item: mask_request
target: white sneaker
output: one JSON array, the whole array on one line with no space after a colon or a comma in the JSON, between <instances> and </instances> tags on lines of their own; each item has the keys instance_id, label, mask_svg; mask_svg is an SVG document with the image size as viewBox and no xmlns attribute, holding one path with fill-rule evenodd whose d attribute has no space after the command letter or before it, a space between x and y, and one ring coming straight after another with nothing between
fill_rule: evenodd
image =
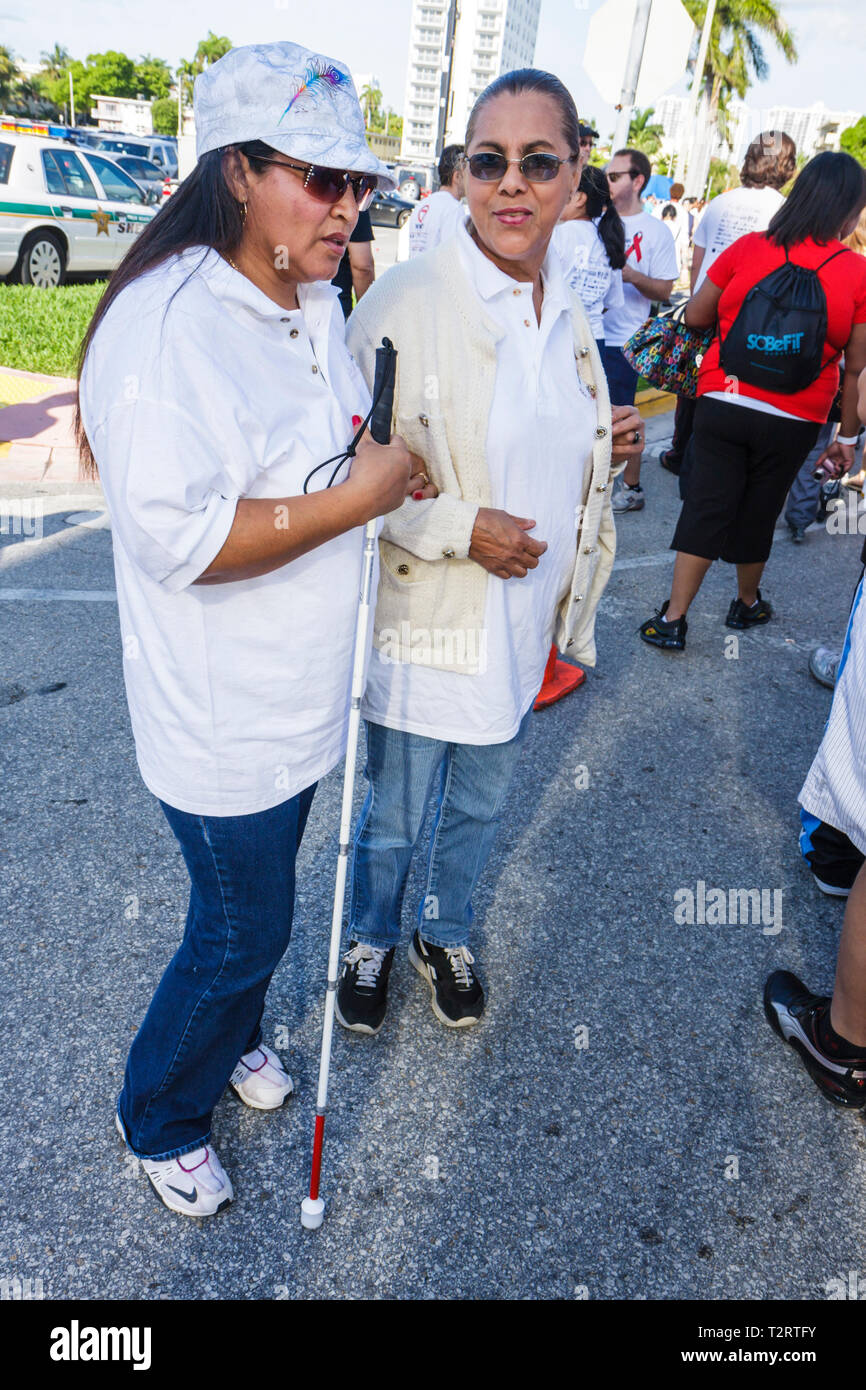
<instances>
[{"instance_id":1,"label":"white sneaker","mask_svg":"<svg viewBox=\"0 0 866 1390\"><path fill-rule=\"evenodd\" d=\"M265 1110L278 1109L293 1090L293 1083L277 1055L267 1046L262 1045L240 1059L230 1079L231 1084L243 1102L252 1108Z\"/></svg>"},{"instance_id":2,"label":"white sneaker","mask_svg":"<svg viewBox=\"0 0 866 1390\"><path fill-rule=\"evenodd\" d=\"M612 509L615 513L643 509L645 505L645 493L641 486L631 487L622 484L613 494L611 500Z\"/></svg>"},{"instance_id":3,"label":"white sneaker","mask_svg":"<svg viewBox=\"0 0 866 1390\"><path fill-rule=\"evenodd\" d=\"M234 1195L232 1185L215 1152L210 1146L203 1146L176 1159L161 1161L140 1158L143 1168L159 1197L168 1208L176 1213L196 1217L203 1217L215 1214L229 1204ZM125 1143L126 1137L119 1117L115 1111L116 1127Z\"/></svg>"}]
</instances>

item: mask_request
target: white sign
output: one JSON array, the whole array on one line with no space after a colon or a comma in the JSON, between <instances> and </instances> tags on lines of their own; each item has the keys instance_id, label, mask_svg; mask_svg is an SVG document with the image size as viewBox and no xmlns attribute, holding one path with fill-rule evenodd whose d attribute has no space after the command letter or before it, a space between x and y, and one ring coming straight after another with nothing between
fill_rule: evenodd
<instances>
[{"instance_id":1,"label":"white sign","mask_svg":"<svg viewBox=\"0 0 866 1390\"><path fill-rule=\"evenodd\" d=\"M650 105L684 76L695 29L691 19L680 0L652 0L647 36L634 105L641 108ZM591 18L583 61L584 70L604 101L614 106L620 101L637 0L605 0Z\"/></svg>"}]
</instances>

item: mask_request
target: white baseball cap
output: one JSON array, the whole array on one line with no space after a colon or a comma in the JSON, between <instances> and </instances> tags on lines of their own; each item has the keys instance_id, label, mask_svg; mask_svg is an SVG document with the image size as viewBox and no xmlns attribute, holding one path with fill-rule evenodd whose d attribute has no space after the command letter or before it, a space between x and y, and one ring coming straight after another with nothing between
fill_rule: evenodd
<instances>
[{"instance_id":1,"label":"white baseball cap","mask_svg":"<svg viewBox=\"0 0 866 1390\"><path fill-rule=\"evenodd\" d=\"M194 110L198 156L225 146L259 139L292 159L336 169L376 175L379 189L395 189L397 181L388 167L373 154L366 141L364 119L349 69L343 64L292 42L282 42L234 48L196 77L194 87Z\"/></svg>"}]
</instances>

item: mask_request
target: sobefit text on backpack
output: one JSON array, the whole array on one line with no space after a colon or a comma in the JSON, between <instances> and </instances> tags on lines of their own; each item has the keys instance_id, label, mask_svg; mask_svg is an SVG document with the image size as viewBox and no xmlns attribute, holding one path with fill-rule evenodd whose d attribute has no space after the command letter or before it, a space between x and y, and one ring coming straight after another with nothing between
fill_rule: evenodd
<instances>
[{"instance_id":1,"label":"sobefit text on backpack","mask_svg":"<svg viewBox=\"0 0 866 1390\"><path fill-rule=\"evenodd\" d=\"M827 330L827 301L818 272L844 250L835 252L814 269L791 263L786 247L784 264L764 276L748 292L729 330L722 340L720 328L720 365L725 374L751 385L786 394L802 391L816 380L822 369Z\"/></svg>"}]
</instances>

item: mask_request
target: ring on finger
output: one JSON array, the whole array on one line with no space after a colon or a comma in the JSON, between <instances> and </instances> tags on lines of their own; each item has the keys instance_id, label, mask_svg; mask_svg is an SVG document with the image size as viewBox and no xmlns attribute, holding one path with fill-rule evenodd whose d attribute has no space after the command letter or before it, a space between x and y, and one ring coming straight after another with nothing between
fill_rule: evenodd
<instances>
[{"instance_id":1,"label":"ring on finger","mask_svg":"<svg viewBox=\"0 0 866 1390\"><path fill-rule=\"evenodd\" d=\"M640 429L634 429L632 437L635 444L640 442L642 438L642 433Z\"/></svg>"}]
</instances>

